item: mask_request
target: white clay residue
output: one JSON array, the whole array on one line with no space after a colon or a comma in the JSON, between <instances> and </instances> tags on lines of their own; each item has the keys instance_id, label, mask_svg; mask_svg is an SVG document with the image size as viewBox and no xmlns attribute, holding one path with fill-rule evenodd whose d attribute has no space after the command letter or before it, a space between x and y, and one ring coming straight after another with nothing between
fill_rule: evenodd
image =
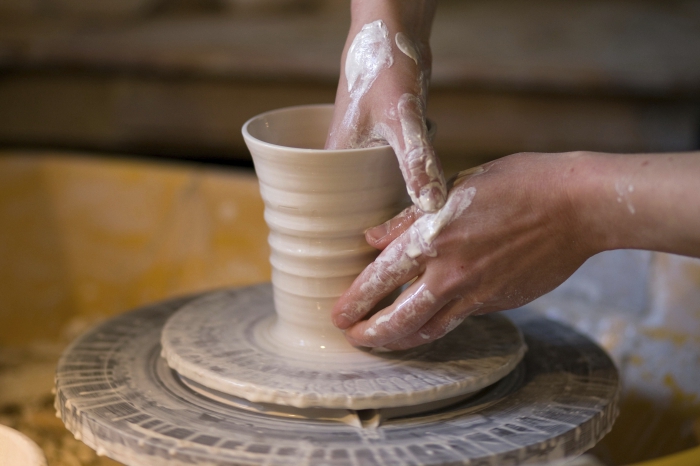
<instances>
[{"instance_id":1,"label":"white clay residue","mask_svg":"<svg viewBox=\"0 0 700 466\"><path fill-rule=\"evenodd\" d=\"M422 254L429 256L434 257L437 253L432 246L434 239L439 235L441 231L464 212L470 205L476 193L476 188L470 187L464 190L456 190L451 193L446 203L441 209L434 213L424 215L414 222L408 231L410 242L406 252L409 257L415 258Z\"/></svg>"},{"instance_id":2,"label":"white clay residue","mask_svg":"<svg viewBox=\"0 0 700 466\"><path fill-rule=\"evenodd\" d=\"M406 299L400 303L390 312L380 316L375 321L373 326L369 327L364 333L368 336L375 336L379 328L383 326L389 326L390 331L397 331L404 328L414 320L419 312L435 303L437 299L427 288L425 284L421 284L417 291L412 294Z\"/></svg>"},{"instance_id":3,"label":"white clay residue","mask_svg":"<svg viewBox=\"0 0 700 466\"><path fill-rule=\"evenodd\" d=\"M476 193L476 188L470 187L463 190L456 190L452 192L444 206L436 212L431 214L425 214L413 223L404 234L408 237L409 241L405 249L388 247L386 251L386 258L381 254L377 260L379 267L369 279L361 285L361 290L365 296L373 297L377 292L392 289L401 284L400 280L406 270L417 266L416 258L422 255L434 257L438 254L433 246L433 242L438 235L470 206ZM378 326L391 322L396 328L400 328L404 322L413 318L415 312L426 307L435 302L435 298L429 290L425 289L422 284L418 291L401 303L390 313L377 318L373 326L364 331L367 336L376 336ZM357 303L357 311L366 310L370 301ZM401 323L393 322L395 316L401 316ZM445 331L443 335L448 333L451 329ZM461 320L453 325L458 325ZM388 263L386 267L381 266Z\"/></svg>"},{"instance_id":4,"label":"white clay residue","mask_svg":"<svg viewBox=\"0 0 700 466\"><path fill-rule=\"evenodd\" d=\"M355 321L358 317L366 312L370 306L373 298L395 289L402 285L401 279L408 271L419 266L418 262L406 254L401 246L389 246L375 259L373 271L371 274L360 287L360 289L364 298L353 303L352 308L343 313L343 317L351 321Z\"/></svg>"},{"instance_id":5,"label":"white clay residue","mask_svg":"<svg viewBox=\"0 0 700 466\"><path fill-rule=\"evenodd\" d=\"M414 61L418 66L419 60L419 54L416 47L410 39L404 33L400 32L396 34L395 39L396 44L400 51L402 52Z\"/></svg>"},{"instance_id":6,"label":"white clay residue","mask_svg":"<svg viewBox=\"0 0 700 466\"><path fill-rule=\"evenodd\" d=\"M634 186L631 184L627 184L627 187L622 181L616 181L615 184L615 190L617 194L617 202L621 203L625 202L628 210L631 214L635 214L636 210L629 198L629 194L634 193Z\"/></svg>"},{"instance_id":7,"label":"white clay residue","mask_svg":"<svg viewBox=\"0 0 700 466\"><path fill-rule=\"evenodd\" d=\"M382 70L392 66L393 60L388 30L383 21L377 20L371 23L365 24L354 39L348 51L345 66L345 75L351 100L343 120L343 126L357 129L358 108L360 99L366 94ZM360 147L356 141L351 147Z\"/></svg>"},{"instance_id":8,"label":"white clay residue","mask_svg":"<svg viewBox=\"0 0 700 466\"><path fill-rule=\"evenodd\" d=\"M392 147L396 147L393 142L398 140L390 127L385 123L379 122L367 131L360 131L356 134L353 148L366 148L386 145L387 141Z\"/></svg>"},{"instance_id":9,"label":"white clay residue","mask_svg":"<svg viewBox=\"0 0 700 466\"><path fill-rule=\"evenodd\" d=\"M439 170L433 158L426 160L426 174L427 174L429 178L434 179L439 178L440 174Z\"/></svg>"},{"instance_id":10,"label":"white clay residue","mask_svg":"<svg viewBox=\"0 0 700 466\"><path fill-rule=\"evenodd\" d=\"M422 284L418 290L407 299L401 303L397 305L393 311L384 315L382 315L375 321L375 325L381 325L390 322L395 316L403 314L411 317L416 310L409 308L409 304L418 301L422 303L429 303L431 304L436 302L436 297Z\"/></svg>"},{"instance_id":11,"label":"white clay residue","mask_svg":"<svg viewBox=\"0 0 700 466\"><path fill-rule=\"evenodd\" d=\"M352 307L343 313L343 317L354 322L358 317L366 313L375 298L399 287L404 284L402 281L410 270L419 268L419 262L415 259L422 255L434 257L438 254L434 249L432 243L442 230L463 213L471 204L476 192L476 188L471 187L452 191L445 205L435 213L425 214L417 220L401 235L409 241L397 240L385 249L376 259L371 273L359 287L365 299L357 300ZM370 329L368 335L373 336Z\"/></svg>"},{"instance_id":12,"label":"white clay residue","mask_svg":"<svg viewBox=\"0 0 700 466\"><path fill-rule=\"evenodd\" d=\"M466 316L467 315L463 316L456 316L450 319L445 327L443 328L442 333L440 336L442 336L450 332L456 328L465 320Z\"/></svg>"},{"instance_id":13,"label":"white clay residue","mask_svg":"<svg viewBox=\"0 0 700 466\"><path fill-rule=\"evenodd\" d=\"M407 180L416 179L426 179L418 191L409 187L409 194L414 204L425 212L433 212L441 205L446 196L445 182L442 174L436 162L436 158L428 136L425 114L425 100L430 71L424 68L419 50L405 33L398 32L395 37L395 42L399 50L414 61L418 69L417 84L417 95L406 93L401 96L397 105L398 117L402 129L404 146L404 176Z\"/></svg>"},{"instance_id":14,"label":"white clay residue","mask_svg":"<svg viewBox=\"0 0 700 466\"><path fill-rule=\"evenodd\" d=\"M425 340L435 340L441 338L459 326L470 314L462 314L464 315L453 316L450 318L439 328L432 334L424 330L418 332L420 337Z\"/></svg>"},{"instance_id":15,"label":"white clay residue","mask_svg":"<svg viewBox=\"0 0 700 466\"><path fill-rule=\"evenodd\" d=\"M398 111L404 142L405 157L408 162L412 175L418 174L426 171L425 166L427 154L426 149L430 143L428 138L427 129L424 123L423 105L419 97L409 94L404 94L399 98Z\"/></svg>"},{"instance_id":16,"label":"white clay residue","mask_svg":"<svg viewBox=\"0 0 700 466\"><path fill-rule=\"evenodd\" d=\"M409 189L409 194L415 205L425 212L434 212L442 203L446 196L445 181L438 164L428 136L425 114L425 101L429 77L429 69L424 68L419 48L404 33L397 33L395 40L397 47L417 65L418 69L417 84L417 95L407 93L401 96L397 105L399 119L402 129L404 142L405 176L412 177L407 179L423 178L428 180L421 186L419 192Z\"/></svg>"},{"instance_id":17,"label":"white clay residue","mask_svg":"<svg viewBox=\"0 0 700 466\"><path fill-rule=\"evenodd\" d=\"M377 20L363 26L351 44L346 58L345 73L348 84L348 92L358 90L363 94L367 91L382 69L386 67L390 67L393 63L390 44L388 38L388 30L382 20Z\"/></svg>"},{"instance_id":18,"label":"white clay residue","mask_svg":"<svg viewBox=\"0 0 700 466\"><path fill-rule=\"evenodd\" d=\"M462 312L458 314L450 316L450 318L446 320L441 328L440 327L434 336L433 334L433 339L441 338L451 332L455 329L468 317L477 313L483 306L483 302L474 302L471 308L468 308L466 312ZM462 300L461 296L459 299Z\"/></svg>"},{"instance_id":19,"label":"white clay residue","mask_svg":"<svg viewBox=\"0 0 700 466\"><path fill-rule=\"evenodd\" d=\"M473 177L482 175L488 172L491 164L481 165L460 171L454 178L453 183L454 187L458 186L465 181Z\"/></svg>"},{"instance_id":20,"label":"white clay residue","mask_svg":"<svg viewBox=\"0 0 700 466\"><path fill-rule=\"evenodd\" d=\"M446 194L444 180L435 163L434 154L431 147L425 122L425 111L423 102L418 96L407 93L401 96L397 105L398 113L403 135L405 168L403 167L405 179L414 179L418 177L426 177L429 181L422 186L418 193L409 188L409 194L413 202L422 210L428 212L434 212L438 201L433 195L436 188L441 194L443 200Z\"/></svg>"},{"instance_id":21,"label":"white clay residue","mask_svg":"<svg viewBox=\"0 0 700 466\"><path fill-rule=\"evenodd\" d=\"M405 34L400 32L396 34L395 41L399 50L414 61L418 69L417 95L407 93L401 96L396 106L387 116L391 120L398 120L401 126L402 141L386 123L378 122L372 128L358 128L359 108L360 100L369 90L381 71L393 65L392 51L387 28L380 19L364 26L354 39L348 50L345 66L345 74L350 95L350 101L343 120L343 126L353 131L354 139L348 142L348 146L352 148L370 147L382 144L386 141L397 150L397 154L404 162L401 167L406 180L422 179L426 180L419 189L409 187L409 194L413 203L426 212L434 212L446 197L444 178L438 166L429 140L425 117L425 97L427 82L425 70L421 69L422 65L418 48ZM403 154L400 153L400 142L403 142Z\"/></svg>"}]
</instances>

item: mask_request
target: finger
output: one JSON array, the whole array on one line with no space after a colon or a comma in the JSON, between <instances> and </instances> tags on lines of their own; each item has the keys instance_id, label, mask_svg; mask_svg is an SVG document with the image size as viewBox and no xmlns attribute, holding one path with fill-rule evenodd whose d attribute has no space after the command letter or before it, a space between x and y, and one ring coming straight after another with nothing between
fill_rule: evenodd
<instances>
[{"instance_id":1,"label":"finger","mask_svg":"<svg viewBox=\"0 0 700 466\"><path fill-rule=\"evenodd\" d=\"M451 177L447 184L448 186L448 190L450 190L454 187L458 187L465 182L477 176L487 173L494 162L491 162L486 164L477 166L467 169L461 171Z\"/></svg>"},{"instance_id":2,"label":"finger","mask_svg":"<svg viewBox=\"0 0 700 466\"><path fill-rule=\"evenodd\" d=\"M412 201L424 212L435 212L444 205L447 195L446 185L440 162L435 153L429 138L424 112L424 105L422 100L417 96L407 93L400 97L397 106L397 111L403 145L403 152L397 152L402 170Z\"/></svg>"},{"instance_id":3,"label":"finger","mask_svg":"<svg viewBox=\"0 0 700 466\"><path fill-rule=\"evenodd\" d=\"M350 287L341 297L333 308L331 316L334 325L341 329L346 329L362 318L369 312L386 296L421 273L423 266L423 257L413 257L406 252L409 247L410 238L400 238L388 247L358 276Z\"/></svg>"},{"instance_id":4,"label":"finger","mask_svg":"<svg viewBox=\"0 0 700 466\"><path fill-rule=\"evenodd\" d=\"M384 249L395 239L401 235L405 231L423 214L414 204L401 212L391 219L384 223L375 227L368 229L365 233L366 241L372 246L378 249Z\"/></svg>"},{"instance_id":5,"label":"finger","mask_svg":"<svg viewBox=\"0 0 700 466\"><path fill-rule=\"evenodd\" d=\"M367 115L359 114L359 109L350 107L349 97L340 95L340 88L339 93L336 99L333 116L326 141L324 147L327 150L340 150L367 146L362 141L368 137L364 133L364 129L367 125ZM354 113L348 121L348 112Z\"/></svg>"},{"instance_id":6,"label":"finger","mask_svg":"<svg viewBox=\"0 0 700 466\"><path fill-rule=\"evenodd\" d=\"M405 290L394 303L373 316L368 320L359 322L346 330L345 335L349 342L356 346L375 347L383 347L392 342L406 337L413 334L425 324L445 304L429 290L425 283L417 281Z\"/></svg>"},{"instance_id":7,"label":"finger","mask_svg":"<svg viewBox=\"0 0 700 466\"><path fill-rule=\"evenodd\" d=\"M469 206L476 192L475 188L471 187L464 190L455 191L443 209L437 213L422 215L381 253L377 259L365 269L353 283L349 290L344 293L334 307L332 314L334 324L341 329L346 329L364 316L383 298L400 286L421 273L427 257L435 257L437 253L432 243L436 236Z\"/></svg>"},{"instance_id":8,"label":"finger","mask_svg":"<svg viewBox=\"0 0 700 466\"><path fill-rule=\"evenodd\" d=\"M355 129L347 127L343 124L348 107L350 104L350 97L342 72L337 90L333 114L324 148L328 150L335 150L347 148L349 144L352 133Z\"/></svg>"},{"instance_id":9,"label":"finger","mask_svg":"<svg viewBox=\"0 0 700 466\"><path fill-rule=\"evenodd\" d=\"M331 126L324 147L327 150L336 150L348 148L350 144L351 133L348 129L343 127L340 123L335 123L335 119Z\"/></svg>"},{"instance_id":10,"label":"finger","mask_svg":"<svg viewBox=\"0 0 700 466\"><path fill-rule=\"evenodd\" d=\"M477 314L483 307L483 303L468 300L458 297L449 302L441 309L424 325L414 333L404 338L392 342L384 346L386 349L395 350L403 350L415 347L429 343L443 337L450 332L456 329L467 317Z\"/></svg>"}]
</instances>

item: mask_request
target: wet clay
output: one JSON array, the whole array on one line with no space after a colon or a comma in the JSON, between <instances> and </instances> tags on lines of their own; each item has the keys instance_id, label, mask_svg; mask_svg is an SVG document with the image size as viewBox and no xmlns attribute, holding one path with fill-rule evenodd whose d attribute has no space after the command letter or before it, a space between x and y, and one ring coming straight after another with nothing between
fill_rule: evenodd
<instances>
[{"instance_id":1,"label":"wet clay","mask_svg":"<svg viewBox=\"0 0 700 466\"><path fill-rule=\"evenodd\" d=\"M273 288L269 283L252 287L212 292L182 307L164 325L161 337L162 353L169 367L179 374L208 388L253 402L307 408L316 407L357 410L412 406L450 398L477 391L492 384L507 375L520 361L526 349L518 328L502 315L492 315L473 319L440 340L409 350L394 352L363 351L349 346L347 352L331 346L326 338L324 349L305 346L291 336L281 339L279 331L288 325L280 319L272 298ZM311 335L311 330L301 336Z\"/></svg>"},{"instance_id":2,"label":"wet clay","mask_svg":"<svg viewBox=\"0 0 700 466\"><path fill-rule=\"evenodd\" d=\"M268 286L211 295L177 312L166 324L162 334L163 353L170 367L187 378L215 390L252 401L307 408L312 407L370 409L414 405L459 396L482 388L506 375L523 356L525 348L518 330L504 320L488 330L474 323L465 326L463 335L405 352L386 354L355 349L331 322L332 307L361 271L376 258L377 252L366 243L363 231L392 217L408 204L404 182L394 153L389 146L352 150L314 150L322 145L334 109L330 106L313 106L278 110L254 118L244 126L244 136L252 154L265 206L265 218L270 230L273 299ZM433 238L467 202L454 200L417 230L425 245ZM435 299L428 290L423 290L422 299Z\"/></svg>"},{"instance_id":3,"label":"wet clay","mask_svg":"<svg viewBox=\"0 0 700 466\"><path fill-rule=\"evenodd\" d=\"M368 140L363 140L358 127L359 107L360 101L369 90L381 71L392 66L393 59L388 30L383 21L377 20L362 27L361 31L357 34L348 50L345 66L345 75L350 97L350 101L343 120L344 127L353 129L356 139L349 144L351 148L368 147L372 143ZM376 139L370 136L370 140Z\"/></svg>"},{"instance_id":4,"label":"wet clay","mask_svg":"<svg viewBox=\"0 0 700 466\"><path fill-rule=\"evenodd\" d=\"M309 148L322 147L331 116L333 106L316 106L271 112L246 123L244 135L252 153L265 207L265 219L270 229L269 242L271 250L272 280L277 320L271 330L273 338L291 347L314 352L356 352L330 320L332 307L361 271L374 260L378 252L365 242L364 231L391 218L409 204L403 179L394 152L387 146L350 150L315 150Z\"/></svg>"}]
</instances>

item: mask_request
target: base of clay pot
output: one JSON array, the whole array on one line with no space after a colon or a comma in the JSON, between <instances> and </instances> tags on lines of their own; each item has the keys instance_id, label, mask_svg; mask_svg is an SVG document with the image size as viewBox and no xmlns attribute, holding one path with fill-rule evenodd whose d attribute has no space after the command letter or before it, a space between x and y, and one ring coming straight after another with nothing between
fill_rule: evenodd
<instances>
[{"instance_id":1,"label":"base of clay pot","mask_svg":"<svg viewBox=\"0 0 700 466\"><path fill-rule=\"evenodd\" d=\"M506 317L494 315L468 319L457 329L440 340L411 350L396 352L363 351L352 348L345 352L328 352L288 346L271 337L275 319L271 284L264 284L245 288L209 293L183 307L170 318L164 327L161 340L163 355L170 367L182 376L210 389L254 402L306 408L315 407L361 410L415 405L458 396L477 391L499 380L514 369L525 353L525 346L519 329Z\"/></svg>"}]
</instances>

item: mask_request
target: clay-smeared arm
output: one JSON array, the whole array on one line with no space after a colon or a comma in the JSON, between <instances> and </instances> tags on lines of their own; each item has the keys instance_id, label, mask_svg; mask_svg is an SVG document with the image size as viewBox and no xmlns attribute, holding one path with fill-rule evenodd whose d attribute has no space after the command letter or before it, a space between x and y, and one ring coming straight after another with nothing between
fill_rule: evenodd
<instances>
[{"instance_id":1,"label":"clay-smeared arm","mask_svg":"<svg viewBox=\"0 0 700 466\"><path fill-rule=\"evenodd\" d=\"M413 207L390 221L367 232L367 241L382 251L378 259L362 273L334 307L333 319L352 343L361 346L403 349L420 345L442 337L469 315L480 314L521 306L558 286L591 256L605 250L625 248L646 249L700 257L700 153L629 155L615 155L578 152L565 154L516 154L463 173L455 181L445 207L437 214L423 214ZM365 316L380 299L414 278L416 279L393 304L366 320Z\"/></svg>"},{"instance_id":2,"label":"clay-smeared arm","mask_svg":"<svg viewBox=\"0 0 700 466\"><path fill-rule=\"evenodd\" d=\"M335 103L335 112L326 144L327 149L360 148L388 142L395 149L412 201L426 212L435 211L444 204L446 196L445 181L439 161L428 138L425 116L425 107L431 67L429 36L437 0L352 0L352 22L341 62L341 75Z\"/></svg>"}]
</instances>

